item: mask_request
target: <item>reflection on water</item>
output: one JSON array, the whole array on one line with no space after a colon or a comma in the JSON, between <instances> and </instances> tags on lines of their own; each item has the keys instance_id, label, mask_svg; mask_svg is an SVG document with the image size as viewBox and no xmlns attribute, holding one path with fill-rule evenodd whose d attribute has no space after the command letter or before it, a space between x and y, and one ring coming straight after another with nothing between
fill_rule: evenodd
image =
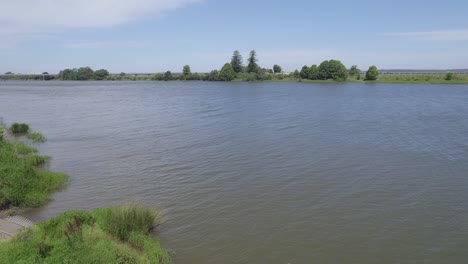
<instances>
[{"instance_id":1,"label":"reflection on water","mask_svg":"<svg viewBox=\"0 0 468 264\"><path fill-rule=\"evenodd\" d=\"M50 168L71 175L71 183L46 206L28 213L36 220L48 218L69 209L88 209L131 201L139 201L151 207L164 209L166 220L161 233L163 244L177 252L175 259L177 263L462 263L468 259L468 87L451 85L317 84L281 83L125 82L0 82L0 115L6 123L25 122L48 137L48 141L40 146L41 152L54 157Z\"/></svg>"}]
</instances>

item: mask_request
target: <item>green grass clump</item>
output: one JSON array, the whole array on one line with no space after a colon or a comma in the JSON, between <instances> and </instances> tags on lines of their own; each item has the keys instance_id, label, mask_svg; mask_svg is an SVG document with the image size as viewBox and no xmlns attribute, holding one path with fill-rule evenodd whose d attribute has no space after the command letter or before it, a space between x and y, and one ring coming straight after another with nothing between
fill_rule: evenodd
<instances>
[{"instance_id":1,"label":"green grass clump","mask_svg":"<svg viewBox=\"0 0 468 264\"><path fill-rule=\"evenodd\" d=\"M23 231L12 239L0 242L0 263L47 263L51 264L60 263L126 263L130 264L151 263L158 264L171 262L170 253L162 248L156 238L143 230L132 229L127 240L122 240L109 232L105 226L109 225L109 221L114 221L108 216L118 216L137 217L134 221L138 222L139 213L134 216L132 212L140 212L142 208L134 206L128 206L121 208L105 208L88 212L80 211L70 211L47 221L41 222L29 230ZM157 215L154 211L151 215ZM153 222L158 219L154 218Z\"/></svg>"},{"instance_id":2,"label":"green grass clump","mask_svg":"<svg viewBox=\"0 0 468 264\"><path fill-rule=\"evenodd\" d=\"M104 219L102 226L106 231L117 237L122 240L128 240L132 233L136 232L140 233L147 234L152 230L155 225L155 220L159 215L154 211L140 206L134 205L128 205L121 207L111 207L101 211L102 219Z\"/></svg>"},{"instance_id":3,"label":"green grass clump","mask_svg":"<svg viewBox=\"0 0 468 264\"><path fill-rule=\"evenodd\" d=\"M37 167L48 161L51 157L36 155L37 149L28 146L21 142L2 140L0 144L0 209L7 209L11 207L29 208L41 206L49 199L51 192L56 190L64 186L68 179L68 175L42 170Z\"/></svg>"},{"instance_id":4,"label":"green grass clump","mask_svg":"<svg viewBox=\"0 0 468 264\"><path fill-rule=\"evenodd\" d=\"M16 134L21 134L28 133L29 131L29 125L24 123L14 123L10 128L11 133Z\"/></svg>"},{"instance_id":5,"label":"green grass clump","mask_svg":"<svg viewBox=\"0 0 468 264\"><path fill-rule=\"evenodd\" d=\"M33 141L33 142L38 143L43 143L47 140L46 139L41 133L35 132L31 132L29 133L25 136Z\"/></svg>"}]
</instances>

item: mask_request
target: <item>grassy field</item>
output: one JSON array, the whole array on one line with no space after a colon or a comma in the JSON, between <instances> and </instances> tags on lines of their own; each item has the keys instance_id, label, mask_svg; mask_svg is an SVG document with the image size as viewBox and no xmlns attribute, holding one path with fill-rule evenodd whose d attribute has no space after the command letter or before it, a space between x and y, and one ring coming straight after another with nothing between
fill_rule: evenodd
<instances>
[{"instance_id":1,"label":"grassy field","mask_svg":"<svg viewBox=\"0 0 468 264\"><path fill-rule=\"evenodd\" d=\"M446 74L381 74L376 82L387 83L408 83L431 84L468 84L468 74L454 74L453 79L451 80L446 80Z\"/></svg>"},{"instance_id":2,"label":"grassy field","mask_svg":"<svg viewBox=\"0 0 468 264\"><path fill-rule=\"evenodd\" d=\"M21 232L14 238L0 242L0 263L46 263L51 264L72 263L114 263L137 264L150 263L154 264L165 263L171 263L171 257L169 252L161 248L160 244L151 232L158 219L158 215L155 211L134 205L128 205L123 207L114 207L98 209L90 212L80 211L69 211L55 218L39 223L31 229Z\"/></svg>"}]
</instances>

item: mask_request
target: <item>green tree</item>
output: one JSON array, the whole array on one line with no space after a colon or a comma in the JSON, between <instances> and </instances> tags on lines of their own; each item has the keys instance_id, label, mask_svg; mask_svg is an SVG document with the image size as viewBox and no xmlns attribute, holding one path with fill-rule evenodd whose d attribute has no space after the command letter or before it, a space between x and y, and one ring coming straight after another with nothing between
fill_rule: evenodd
<instances>
[{"instance_id":1,"label":"green tree","mask_svg":"<svg viewBox=\"0 0 468 264\"><path fill-rule=\"evenodd\" d=\"M76 76L77 80L89 80L93 78L94 76L94 71L89 67L80 67L77 72Z\"/></svg>"},{"instance_id":2,"label":"green tree","mask_svg":"<svg viewBox=\"0 0 468 264\"><path fill-rule=\"evenodd\" d=\"M235 52L234 50L231 60L231 65L235 72L238 73L242 72L243 68L243 59L239 51L237 49Z\"/></svg>"},{"instance_id":3,"label":"green tree","mask_svg":"<svg viewBox=\"0 0 468 264\"><path fill-rule=\"evenodd\" d=\"M350 69L349 71L349 75L352 77L360 75L360 69L358 69L357 65L353 65Z\"/></svg>"},{"instance_id":4,"label":"green tree","mask_svg":"<svg viewBox=\"0 0 468 264\"><path fill-rule=\"evenodd\" d=\"M309 67L305 65L306 66L303 66L300 72L300 77L303 79L307 79L309 75Z\"/></svg>"},{"instance_id":5,"label":"green tree","mask_svg":"<svg viewBox=\"0 0 468 264\"><path fill-rule=\"evenodd\" d=\"M330 60L329 63L329 71L330 75L329 78L334 80L337 81L345 81L348 77L348 72L346 67L338 60Z\"/></svg>"},{"instance_id":6,"label":"green tree","mask_svg":"<svg viewBox=\"0 0 468 264\"><path fill-rule=\"evenodd\" d=\"M99 69L101 70L96 70L94 73L94 79L97 80L102 80L106 79L109 75L109 72L108 71L104 69Z\"/></svg>"},{"instance_id":7,"label":"green tree","mask_svg":"<svg viewBox=\"0 0 468 264\"><path fill-rule=\"evenodd\" d=\"M318 70L318 78L322 80L332 79L338 81L338 80L342 81L346 80L348 75L346 67L338 60L332 60L328 61L324 61L319 65Z\"/></svg>"},{"instance_id":8,"label":"green tree","mask_svg":"<svg viewBox=\"0 0 468 264\"><path fill-rule=\"evenodd\" d=\"M300 78L300 72L296 69L293 74L293 77L297 79Z\"/></svg>"},{"instance_id":9,"label":"green tree","mask_svg":"<svg viewBox=\"0 0 468 264\"><path fill-rule=\"evenodd\" d=\"M171 71L167 71L164 73L163 80L166 81L172 80L173 76L172 77L172 73Z\"/></svg>"},{"instance_id":10,"label":"green tree","mask_svg":"<svg viewBox=\"0 0 468 264\"><path fill-rule=\"evenodd\" d=\"M329 70L329 62L328 60L324 60L318 67L318 76L320 80L324 80L328 79L330 75Z\"/></svg>"},{"instance_id":11,"label":"green tree","mask_svg":"<svg viewBox=\"0 0 468 264\"><path fill-rule=\"evenodd\" d=\"M315 65L312 65L309 69L308 75L308 79L313 80L318 80L319 78L319 71L317 65L313 64Z\"/></svg>"},{"instance_id":12,"label":"green tree","mask_svg":"<svg viewBox=\"0 0 468 264\"><path fill-rule=\"evenodd\" d=\"M222 81L231 81L235 79L236 77L236 73L230 63L226 63L222 68L219 74L219 79Z\"/></svg>"},{"instance_id":13,"label":"green tree","mask_svg":"<svg viewBox=\"0 0 468 264\"><path fill-rule=\"evenodd\" d=\"M183 76L187 77L187 76L191 75L191 69L189 65L185 65L183 68Z\"/></svg>"},{"instance_id":14,"label":"green tree","mask_svg":"<svg viewBox=\"0 0 468 264\"><path fill-rule=\"evenodd\" d=\"M77 70L75 69L65 69L61 71L60 72L58 78L61 80L77 80Z\"/></svg>"},{"instance_id":15,"label":"green tree","mask_svg":"<svg viewBox=\"0 0 468 264\"><path fill-rule=\"evenodd\" d=\"M219 70L212 70L208 75L208 76L207 80L210 81L219 81L220 79L220 75L218 71Z\"/></svg>"},{"instance_id":16,"label":"green tree","mask_svg":"<svg viewBox=\"0 0 468 264\"><path fill-rule=\"evenodd\" d=\"M365 80L368 81L373 81L377 80L379 73L379 72L376 66L370 66L367 72L366 71Z\"/></svg>"},{"instance_id":17,"label":"green tree","mask_svg":"<svg viewBox=\"0 0 468 264\"><path fill-rule=\"evenodd\" d=\"M453 79L454 73L452 72L448 72L446 75L446 76L445 80L449 81Z\"/></svg>"},{"instance_id":18,"label":"green tree","mask_svg":"<svg viewBox=\"0 0 468 264\"><path fill-rule=\"evenodd\" d=\"M250 55L248 61L247 72L250 73L254 73L256 72L258 67L257 63L256 52L257 51L253 50L250 53Z\"/></svg>"},{"instance_id":19,"label":"green tree","mask_svg":"<svg viewBox=\"0 0 468 264\"><path fill-rule=\"evenodd\" d=\"M273 67L274 74L275 73L281 73L282 71L282 70L281 66L277 65L276 63Z\"/></svg>"}]
</instances>

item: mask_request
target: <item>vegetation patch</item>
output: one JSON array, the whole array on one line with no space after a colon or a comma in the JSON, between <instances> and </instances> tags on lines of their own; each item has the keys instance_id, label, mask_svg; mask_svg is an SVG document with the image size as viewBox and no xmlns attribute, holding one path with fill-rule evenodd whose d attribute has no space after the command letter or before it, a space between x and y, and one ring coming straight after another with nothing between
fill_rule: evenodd
<instances>
[{"instance_id":1,"label":"vegetation patch","mask_svg":"<svg viewBox=\"0 0 468 264\"><path fill-rule=\"evenodd\" d=\"M149 233L158 221L157 213L149 209L134 205L98 209L90 212L80 211L69 211L55 218L39 223L31 229L21 232L12 239L0 242L0 262L5 263L126 263L130 264L149 263L171 263L170 253L162 248L155 236Z\"/></svg>"},{"instance_id":2,"label":"vegetation patch","mask_svg":"<svg viewBox=\"0 0 468 264\"><path fill-rule=\"evenodd\" d=\"M41 206L48 200L52 192L65 186L68 180L68 176L64 174L50 171L43 170L39 167L46 163L51 157L37 155L37 149L31 147L21 142L15 141L4 140L0 140L0 209L7 209L13 207L28 208Z\"/></svg>"},{"instance_id":3,"label":"vegetation patch","mask_svg":"<svg viewBox=\"0 0 468 264\"><path fill-rule=\"evenodd\" d=\"M10 128L10 132L14 134L24 134L29 132L29 125L24 123L13 123Z\"/></svg>"},{"instance_id":4,"label":"vegetation patch","mask_svg":"<svg viewBox=\"0 0 468 264\"><path fill-rule=\"evenodd\" d=\"M31 132L26 135L26 136L34 142L37 143L43 143L47 140L46 139L41 133L37 132Z\"/></svg>"}]
</instances>

